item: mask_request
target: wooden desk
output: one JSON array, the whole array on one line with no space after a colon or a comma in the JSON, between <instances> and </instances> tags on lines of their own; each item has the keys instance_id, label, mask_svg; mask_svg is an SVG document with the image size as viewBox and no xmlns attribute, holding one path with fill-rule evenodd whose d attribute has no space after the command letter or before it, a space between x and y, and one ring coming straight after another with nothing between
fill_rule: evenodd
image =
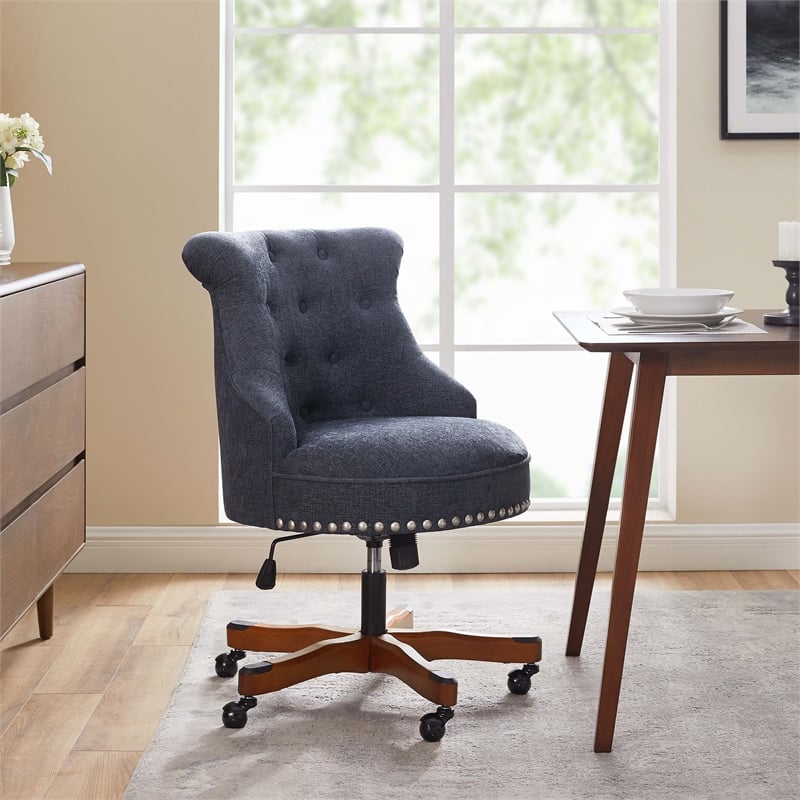
<instances>
[{"instance_id":1,"label":"wooden desk","mask_svg":"<svg viewBox=\"0 0 800 800\"><path fill-rule=\"evenodd\" d=\"M767 330L762 334L640 334L606 335L590 318L590 312L556 312L555 316L584 350L610 354L606 386L580 559L577 572L566 656L580 655L605 524L614 472L634 365L637 371L612 588L608 628L594 745L595 752L610 752L612 745L630 620L665 381L667 375L800 375L800 340L797 327L763 326L763 311L747 311L740 317Z\"/></svg>"}]
</instances>

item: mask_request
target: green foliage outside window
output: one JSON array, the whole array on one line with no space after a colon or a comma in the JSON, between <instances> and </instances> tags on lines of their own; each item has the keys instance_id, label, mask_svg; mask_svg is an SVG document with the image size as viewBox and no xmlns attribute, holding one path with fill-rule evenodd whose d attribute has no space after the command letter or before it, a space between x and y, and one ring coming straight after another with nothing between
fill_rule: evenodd
<instances>
[{"instance_id":1,"label":"green foliage outside window","mask_svg":"<svg viewBox=\"0 0 800 800\"><path fill-rule=\"evenodd\" d=\"M493 306L493 297L530 296L531 307L611 307L623 284L652 284L658 282L658 193L652 189L659 184L659 67L658 0L454 0L453 141L440 150L438 0L235 0L234 179L239 185L331 185L326 203L343 202L335 186L431 186L440 182L440 153L452 160L455 182L454 294L457 343L514 343L519 334L506 330L501 306ZM417 331L437 331L438 296L420 296L412 323ZM542 491L567 491L544 472L534 476ZM350 29L363 27L369 31L319 33L323 28ZM548 33L507 30L519 28L559 28ZM438 252L431 252L429 270L438 271ZM501 186L497 191L469 191L469 187ZM598 187L590 193L570 191L571 187ZM394 27L431 29L392 33ZM504 27L503 33L466 30ZM580 32L587 27L614 30ZM602 191L621 185L626 191Z\"/></svg>"}]
</instances>

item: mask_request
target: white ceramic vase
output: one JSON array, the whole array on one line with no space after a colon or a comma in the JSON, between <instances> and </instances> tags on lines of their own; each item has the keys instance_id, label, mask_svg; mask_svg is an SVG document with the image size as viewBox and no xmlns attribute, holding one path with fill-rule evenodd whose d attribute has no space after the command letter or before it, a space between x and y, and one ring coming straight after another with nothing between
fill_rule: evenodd
<instances>
[{"instance_id":1,"label":"white ceramic vase","mask_svg":"<svg viewBox=\"0 0 800 800\"><path fill-rule=\"evenodd\" d=\"M7 265L11 263L11 256L15 243L15 239L12 208L10 191L10 187L6 186L0 186L0 266Z\"/></svg>"}]
</instances>

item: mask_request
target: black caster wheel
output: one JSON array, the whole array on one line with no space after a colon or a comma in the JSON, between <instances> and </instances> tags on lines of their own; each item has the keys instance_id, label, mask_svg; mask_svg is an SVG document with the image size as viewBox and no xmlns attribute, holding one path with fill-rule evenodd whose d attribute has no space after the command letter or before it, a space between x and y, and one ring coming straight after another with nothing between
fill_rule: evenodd
<instances>
[{"instance_id":1,"label":"black caster wheel","mask_svg":"<svg viewBox=\"0 0 800 800\"><path fill-rule=\"evenodd\" d=\"M223 725L227 728L241 728L245 726L247 721L247 711L236 702L230 702L223 707L222 714L222 719Z\"/></svg>"},{"instance_id":2,"label":"black caster wheel","mask_svg":"<svg viewBox=\"0 0 800 800\"><path fill-rule=\"evenodd\" d=\"M524 695L528 693L531 687L531 677L540 671L537 664L526 664L520 669L515 669L508 674L508 678L507 685L510 692L519 695Z\"/></svg>"},{"instance_id":3,"label":"black caster wheel","mask_svg":"<svg viewBox=\"0 0 800 800\"><path fill-rule=\"evenodd\" d=\"M247 711L256 705L257 701L255 697L246 697L240 697L240 700L227 703L223 708L222 713L222 719L223 725L227 728L242 728L246 725L247 719Z\"/></svg>"},{"instance_id":4,"label":"black caster wheel","mask_svg":"<svg viewBox=\"0 0 800 800\"><path fill-rule=\"evenodd\" d=\"M245 657L245 651L234 649L227 653L223 653L218 655L215 660L215 671L218 676L227 678L236 675L238 668L238 661Z\"/></svg>"},{"instance_id":5,"label":"black caster wheel","mask_svg":"<svg viewBox=\"0 0 800 800\"><path fill-rule=\"evenodd\" d=\"M426 714L421 718L419 728L421 737L426 741L433 742L440 741L444 736L446 722L450 720L454 715L452 708L440 706L436 712Z\"/></svg>"}]
</instances>

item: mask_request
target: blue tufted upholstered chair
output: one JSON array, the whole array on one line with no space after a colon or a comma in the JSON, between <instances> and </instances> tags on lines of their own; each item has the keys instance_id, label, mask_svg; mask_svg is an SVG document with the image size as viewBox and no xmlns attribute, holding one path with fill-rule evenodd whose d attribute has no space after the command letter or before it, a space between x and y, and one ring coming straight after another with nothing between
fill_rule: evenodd
<instances>
[{"instance_id":1,"label":"blue tufted upholstered chair","mask_svg":"<svg viewBox=\"0 0 800 800\"><path fill-rule=\"evenodd\" d=\"M186 266L211 294L215 337L215 376L225 510L233 521L289 533L275 540L256 583L262 589L275 584L274 547L282 539L318 534L354 536L367 543L367 567L362 573L361 628L356 632L317 626L278 626L234 621L226 629L230 652L216 657L219 676L238 675L240 699L224 706L223 721L227 727L242 727L257 697L320 675L341 671L391 673L439 707L422 718L419 732L428 741L440 740L457 699L457 680L434 670L429 661L443 658L503 662L522 661L524 666L509 673L508 688L519 695L527 692L541 656L541 639L386 628L386 573L381 567L381 547L387 540L393 567L406 570L418 564L416 536L431 531L452 531L455 548L458 529L490 523L522 513L529 505L529 457L523 442L506 427L477 418L474 397L421 352L398 305L396 285L403 249L401 239L388 229L351 229L201 233L189 239L182 253ZM237 668L246 651L292 654Z\"/></svg>"}]
</instances>

